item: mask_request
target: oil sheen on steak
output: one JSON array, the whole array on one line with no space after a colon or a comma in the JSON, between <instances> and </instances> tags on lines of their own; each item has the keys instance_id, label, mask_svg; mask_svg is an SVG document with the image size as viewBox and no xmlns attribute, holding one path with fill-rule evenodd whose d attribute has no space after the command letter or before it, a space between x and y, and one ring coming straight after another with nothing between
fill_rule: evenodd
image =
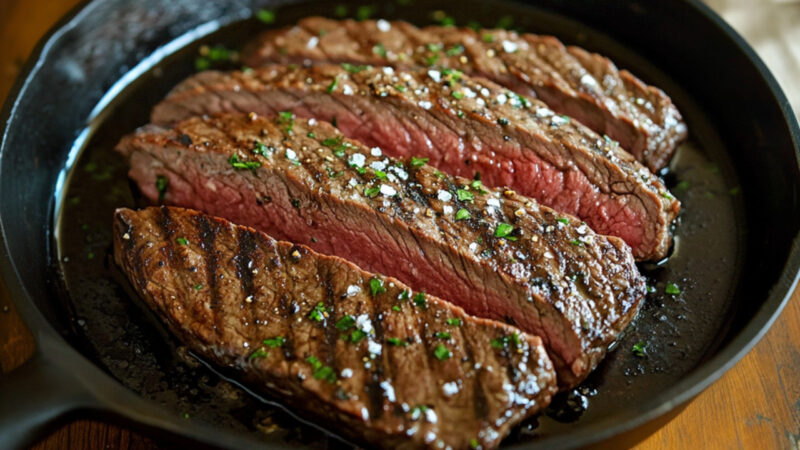
<instances>
[{"instance_id":1,"label":"oil sheen on steak","mask_svg":"<svg viewBox=\"0 0 800 450\"><path fill-rule=\"evenodd\" d=\"M494 449L513 426L545 407L556 390L555 375L540 339L498 322L467 316L462 309L431 296L415 292L395 279L370 274L341 259L317 254L306 247L276 241L262 233L193 211L161 207L138 211L119 209L114 216L114 257L147 305L156 312L184 344L210 362L235 372L249 387L278 397L299 415L325 424L334 432L357 441L385 448L467 448L475 444Z\"/></svg>"},{"instance_id":2,"label":"oil sheen on steak","mask_svg":"<svg viewBox=\"0 0 800 450\"><path fill-rule=\"evenodd\" d=\"M491 82L467 77L452 71L399 71L389 68L362 68L356 71L335 64L307 69L295 67L276 67L231 73L205 72L190 78L182 83L152 111L152 122L166 125L184 118L223 111L236 111L275 114L286 109L300 116L334 122L345 135L371 146L380 146L392 157L420 156L430 158L431 164L448 173L471 178L478 172L487 186L508 186L557 210L578 216L598 233L620 237L630 245L637 260L659 259L666 255L671 241L669 226L680 208L679 204L667 191L662 182L617 145L576 122L555 114L541 102L523 98Z\"/></svg>"},{"instance_id":3,"label":"oil sheen on steak","mask_svg":"<svg viewBox=\"0 0 800 450\"><path fill-rule=\"evenodd\" d=\"M257 67L271 63L319 64L325 62L376 65L438 67L458 69L468 74L487 78L520 94L540 98L555 111L575 118L598 133L610 136L652 170L657 171L668 163L677 145L687 137L687 128L678 110L667 95L658 88L647 85L626 70L619 70L609 59L573 46L565 46L554 37L500 30L475 30L462 28L433 26L418 28L406 22L335 20L312 16L302 20L295 26L265 32L244 51L243 59L246 66Z\"/></svg>"},{"instance_id":4,"label":"oil sheen on steak","mask_svg":"<svg viewBox=\"0 0 800 450\"><path fill-rule=\"evenodd\" d=\"M542 338L558 372L560 387L574 386L594 368L618 334L632 321L646 287L628 248L620 239L598 235L576 218L556 212L514 192L489 189L472 180L445 175L415 158L405 161L388 158L377 148L369 148L345 138L327 123L310 123L285 113L276 119L238 113L215 117L193 118L166 129L151 125L122 140L117 149L130 159L130 175L153 202L160 196L156 186L166 183L165 202L199 210L266 232L275 238L304 244L321 253L344 257L368 271L394 276L406 284L452 302L474 315L505 321Z\"/></svg>"}]
</instances>

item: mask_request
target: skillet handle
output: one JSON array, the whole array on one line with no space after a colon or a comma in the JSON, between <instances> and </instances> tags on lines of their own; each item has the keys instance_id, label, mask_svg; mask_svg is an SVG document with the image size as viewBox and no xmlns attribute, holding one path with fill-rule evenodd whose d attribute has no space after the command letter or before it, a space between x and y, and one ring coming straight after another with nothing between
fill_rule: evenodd
<instances>
[{"instance_id":1,"label":"skillet handle","mask_svg":"<svg viewBox=\"0 0 800 450\"><path fill-rule=\"evenodd\" d=\"M29 445L56 419L71 411L91 405L87 393L71 374L58 367L50 361L38 350L32 358L19 367L6 374L0 374L0 449L11 449L24 448Z\"/></svg>"}]
</instances>

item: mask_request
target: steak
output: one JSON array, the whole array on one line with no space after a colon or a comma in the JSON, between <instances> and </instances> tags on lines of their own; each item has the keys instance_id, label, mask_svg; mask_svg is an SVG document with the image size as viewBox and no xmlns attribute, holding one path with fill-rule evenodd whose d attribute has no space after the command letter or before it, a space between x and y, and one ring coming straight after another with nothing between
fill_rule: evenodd
<instances>
[{"instance_id":1,"label":"steak","mask_svg":"<svg viewBox=\"0 0 800 450\"><path fill-rule=\"evenodd\" d=\"M510 190L498 191L483 187L479 181L445 175L417 158L405 161L388 158L376 147L371 149L345 138L328 124L302 120L286 113L275 118L238 114L189 119L168 130L151 125L122 140L117 149L129 158L130 175L148 199L200 210L259 230L279 239L307 245L318 252L346 258L368 271L390 275L411 286L459 305L472 315L504 321L542 338L555 365L562 388L579 383L603 357L608 346L635 316L646 286L636 267L629 248L620 239L598 235L575 218L556 212Z\"/></svg>"},{"instance_id":2,"label":"steak","mask_svg":"<svg viewBox=\"0 0 800 450\"><path fill-rule=\"evenodd\" d=\"M659 179L611 141L605 140L584 126L554 113L539 101L526 99L490 82L473 79L452 71L396 71L390 68L357 68L329 65L310 68L274 67L234 73L205 72L190 78L182 83L152 111L152 121L158 124L168 124L187 117L225 111L235 111L274 114L287 110L304 117L311 117L335 123L345 135L371 146L378 146L394 157L424 156L442 171L471 178L478 172L488 186L508 186L557 210L578 216L599 233L621 237L631 246L637 260L660 259L668 252L671 241L669 226L681 207Z\"/></svg>"},{"instance_id":3,"label":"steak","mask_svg":"<svg viewBox=\"0 0 800 450\"><path fill-rule=\"evenodd\" d=\"M606 134L617 141L654 172L664 167L669 162L677 145L687 137L687 128L678 110L667 95L658 88L647 85L626 70L619 70L609 59L574 46L566 47L555 37L499 30L478 30L433 26L418 28L406 22L335 20L318 17L302 19L296 26L265 32L244 51L243 60L249 66L256 67L271 63L316 64L326 62L377 65L439 67L458 69L468 74L487 78L525 96L538 97L558 113L573 117L600 134Z\"/></svg>"},{"instance_id":4,"label":"steak","mask_svg":"<svg viewBox=\"0 0 800 450\"><path fill-rule=\"evenodd\" d=\"M301 415L328 424L332 430L351 439L386 448L441 448L496 447L513 426L545 407L555 392L555 375L540 339L507 325L466 315L463 310L432 296L416 293L396 279L370 274L341 259L317 254L306 247L276 241L265 234L193 211L161 207L137 212L119 208L114 217L114 256L135 289L186 346L210 362L233 371L253 389L276 396Z\"/></svg>"}]
</instances>

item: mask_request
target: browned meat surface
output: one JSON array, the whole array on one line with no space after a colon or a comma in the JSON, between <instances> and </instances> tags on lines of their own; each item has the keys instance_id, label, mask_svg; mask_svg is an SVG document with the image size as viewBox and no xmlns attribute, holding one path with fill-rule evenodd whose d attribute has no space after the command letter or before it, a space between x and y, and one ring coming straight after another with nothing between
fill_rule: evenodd
<instances>
[{"instance_id":1,"label":"browned meat surface","mask_svg":"<svg viewBox=\"0 0 800 450\"><path fill-rule=\"evenodd\" d=\"M416 158L404 161L387 157L379 150L346 139L328 124L296 119L288 112L274 118L241 114L189 119L171 129L149 126L122 140L117 149L130 159L130 176L137 182L145 196L154 201L159 197L157 186L166 184L165 202L199 210L259 229L279 239L305 244L319 252L347 258L366 270L391 275L411 286L455 303L474 315L506 321L542 338L556 367L561 387L573 386L583 379L604 356L608 346L634 317L644 293L645 283L637 270L629 248L617 238L598 235L574 217L563 215L509 190L491 190L472 180L445 175Z\"/></svg>"},{"instance_id":2,"label":"browned meat surface","mask_svg":"<svg viewBox=\"0 0 800 450\"><path fill-rule=\"evenodd\" d=\"M339 258L319 255L306 247L276 241L262 233L189 210L162 207L136 212L121 208L114 216L114 257L147 305L156 312L184 344L208 361L237 373L250 388L278 397L296 413L324 424L333 432L356 441L386 448L441 448L496 447L513 426L546 406L555 391L555 375L540 339L503 324L466 315L463 310L433 296L415 292L396 279L370 274Z\"/></svg>"},{"instance_id":3,"label":"browned meat surface","mask_svg":"<svg viewBox=\"0 0 800 450\"><path fill-rule=\"evenodd\" d=\"M430 157L430 163L445 172L470 178L479 173L485 185L497 187L507 186L561 212L576 215L598 233L620 237L631 246L637 260L659 259L666 255L671 242L669 226L681 207L661 181L616 145L576 122L555 114L541 102L521 97L491 82L467 77L458 72L433 70L401 71L388 68L357 68L327 65L307 69L295 67L275 67L232 73L206 72L190 78L179 85L152 113L153 123L168 124L184 118L223 111L234 111L276 114L281 111L290 111L300 116L334 122L345 135L371 146L379 146L392 157Z\"/></svg>"},{"instance_id":4,"label":"browned meat surface","mask_svg":"<svg viewBox=\"0 0 800 450\"><path fill-rule=\"evenodd\" d=\"M335 20L318 17L302 19L296 26L265 32L245 50L243 58L246 64L255 67L270 63L319 63L326 62L376 65L442 67L458 69L468 74L482 76L524 95L538 97L558 113L573 117L598 133L610 136L652 170L657 171L668 163L677 145L687 137L687 128L679 112L668 96L658 88L647 85L626 70L619 70L609 59L577 47L565 46L555 37L498 30L479 30L433 26L418 28L406 22Z\"/></svg>"}]
</instances>

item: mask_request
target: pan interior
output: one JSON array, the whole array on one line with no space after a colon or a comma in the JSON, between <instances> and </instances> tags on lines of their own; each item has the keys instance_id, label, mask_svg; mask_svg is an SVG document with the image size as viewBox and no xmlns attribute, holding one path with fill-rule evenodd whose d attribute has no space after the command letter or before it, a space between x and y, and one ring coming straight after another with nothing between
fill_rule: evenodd
<instances>
[{"instance_id":1,"label":"pan interior","mask_svg":"<svg viewBox=\"0 0 800 450\"><path fill-rule=\"evenodd\" d=\"M55 242L52 258L62 281L56 293L71 320L70 340L100 367L131 390L185 417L258 435L265 441L308 447L338 447L347 445L294 418L271 399L255 397L196 359L139 304L110 260L111 216L115 208L145 206L127 179L125 162L112 149L123 135L146 123L151 109L176 83L193 73L202 47L236 49L266 27L288 25L307 15L318 14L334 17L345 8L349 16L371 13L373 17L407 20L422 26L450 16L460 25L477 19L482 26L492 27L499 23L530 32L556 35L564 41L599 50L651 83L665 89L681 109L690 128L691 139L680 148L664 180L683 205L673 253L666 263L640 265L652 288L638 318L597 369L578 389L559 395L549 410L517 428L505 442L518 443L568 433L581 426L641 404L670 387L708 358L720 343L735 309L734 292L744 254L741 192L725 148L699 108L675 83L641 57L601 34L562 17L532 8L468 0L418 8L400 1L371 10L351 4L307 3L275 9L276 22L270 26L253 19L233 24L186 45L136 76L103 108L75 146L79 150L75 163L63 175L65 181L56 198ZM680 295L666 294L667 284L678 286ZM219 62L216 68L238 68L231 62ZM644 356L632 351L643 347Z\"/></svg>"}]
</instances>

